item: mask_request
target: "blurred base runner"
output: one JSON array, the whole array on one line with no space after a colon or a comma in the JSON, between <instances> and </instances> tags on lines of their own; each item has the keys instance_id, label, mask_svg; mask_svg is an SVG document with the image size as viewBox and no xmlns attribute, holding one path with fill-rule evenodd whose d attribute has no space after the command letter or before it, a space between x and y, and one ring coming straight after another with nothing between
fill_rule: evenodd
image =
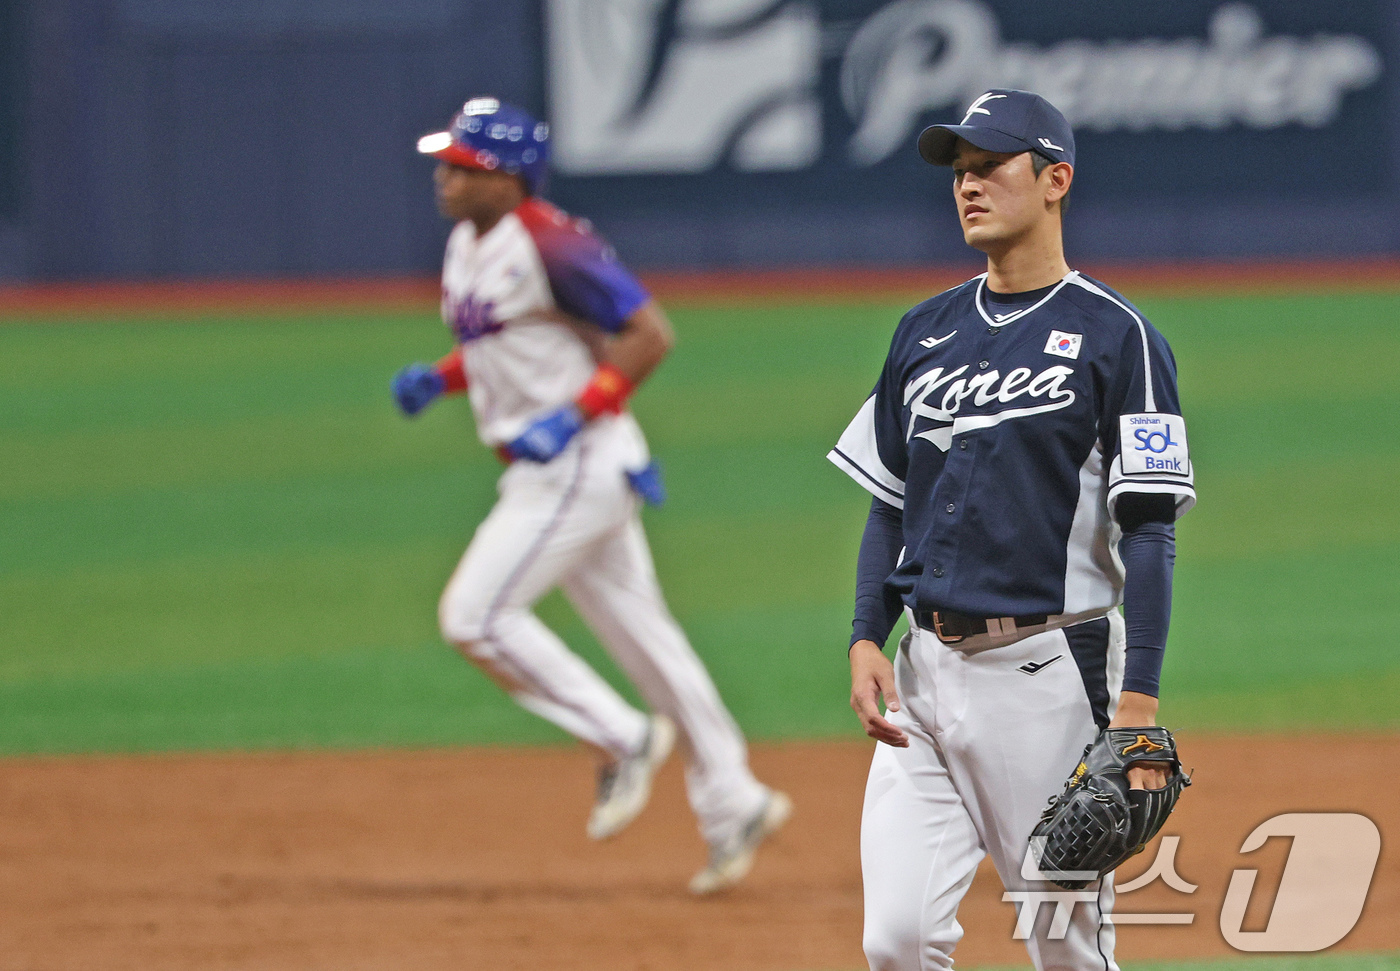
<instances>
[{"instance_id":1,"label":"blurred base runner","mask_svg":"<svg viewBox=\"0 0 1400 971\"><path fill-rule=\"evenodd\" d=\"M589 227L534 196L544 173L548 127L492 97L469 100L448 130L421 138L419 150L440 159L435 178L439 208L457 223L449 238L443 272L443 317L457 339L454 350L434 365L411 364L394 377L393 392L403 412L414 416L441 394L468 393L481 439L510 465L499 481L500 500L479 527L440 599L441 633L523 706L597 749L603 760L587 832L594 839L610 838L634 820L648 802L653 778L679 737L687 756L686 785L710 860L691 882L692 892L710 893L734 884L749 873L757 847L787 821L791 800L756 781L749 767L746 744L699 658L665 604L640 518L641 505L665 500L660 474L625 400L669 351L672 331L659 306ZM534 603L559 586L656 713L636 710L533 614Z\"/></svg>"}]
</instances>

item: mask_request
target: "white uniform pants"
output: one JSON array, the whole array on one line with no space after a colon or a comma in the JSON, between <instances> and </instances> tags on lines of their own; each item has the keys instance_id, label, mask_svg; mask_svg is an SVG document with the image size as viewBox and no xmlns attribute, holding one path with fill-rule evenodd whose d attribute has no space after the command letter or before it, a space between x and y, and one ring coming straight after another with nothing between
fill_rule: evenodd
<instances>
[{"instance_id":1,"label":"white uniform pants","mask_svg":"<svg viewBox=\"0 0 1400 971\"><path fill-rule=\"evenodd\" d=\"M963 933L955 914L983 856L989 853L1007 890L1059 891L1053 884L1021 878L1029 835L1051 795L1059 791L1098 729L1071 640L1085 653L1086 638L1060 630L1044 632L1003 647L967 654L941 643L932 632L915 629L894 663L901 710L888 717L910 737L907 750L877 743L867 786L860 834L865 910L864 948L872 971L930 971L951 968L953 951ZM1098 891L1093 902L1075 903L1068 931L1058 940L1049 926L1055 907L1043 904L1026 947L1038 971L1115 971L1113 927L1100 921L1112 909L1112 875L1087 888ZM1092 633L1107 647L1097 676L1106 689L1095 692L1110 714L1122 680L1123 639L1120 615L1114 611L1106 631L1103 619L1081 627L1079 634Z\"/></svg>"},{"instance_id":2,"label":"white uniform pants","mask_svg":"<svg viewBox=\"0 0 1400 971\"><path fill-rule=\"evenodd\" d=\"M630 489L606 432L582 433L558 459L543 465L517 461L500 479L500 499L478 529L441 598L439 614L443 636L499 675L520 705L617 758L638 752L648 721L532 614L534 602L558 585L652 708L674 719L687 752L687 791L704 837L711 844L726 838L760 809L767 794L748 768L745 742L704 667L665 604L639 515L639 501Z\"/></svg>"}]
</instances>

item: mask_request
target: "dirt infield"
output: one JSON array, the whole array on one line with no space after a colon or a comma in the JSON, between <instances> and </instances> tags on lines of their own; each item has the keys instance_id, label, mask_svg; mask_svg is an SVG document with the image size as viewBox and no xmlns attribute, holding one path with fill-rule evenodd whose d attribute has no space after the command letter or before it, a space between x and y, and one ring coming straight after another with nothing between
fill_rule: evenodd
<instances>
[{"instance_id":1,"label":"dirt infield","mask_svg":"<svg viewBox=\"0 0 1400 971\"><path fill-rule=\"evenodd\" d=\"M144 315L176 317L232 313L248 314L431 312L439 300L439 281L428 277L283 280L181 280L158 282L92 282L0 286L0 318L116 318ZM643 275L645 284L664 302L677 304L756 303L763 302L916 300L958 284L981 270L974 262L959 266L859 267L717 271L652 272ZM1357 259L1268 262L1230 262L1088 266L1084 271L1133 296L1289 293L1347 290L1400 290L1400 259Z\"/></svg>"},{"instance_id":2,"label":"dirt infield","mask_svg":"<svg viewBox=\"0 0 1400 971\"><path fill-rule=\"evenodd\" d=\"M691 900L682 888L704 854L684 805L679 768L667 766L653 804L632 828L610 844L590 844L582 834L591 783L588 759L573 749L10 759L0 762L0 969L83 969L560 969L564 971L814 971L863 968L857 830L867 743L756 745L758 773L794 794L794 822L765 849L749 882L716 900ZM1384 836L1400 832L1393 780L1400 771L1400 737L1300 738L1283 747L1266 738L1187 737L1181 745L1198 778L1165 832L1182 835L1177 870L1201 889L1190 897L1159 885L1120 898L1119 911L1197 913L1191 927L1120 928L1120 955L1128 958L1209 956L1231 954L1216 925L1230 870L1244 866L1261 872L1245 930L1262 928L1288 849L1278 839L1245 858L1237 852L1246 833L1263 820L1284 811L1360 811L1378 823ZM964 906L960 964L1025 963L1024 950L1010 938L1015 916L991 873L983 872ZM1361 922L1339 947L1354 950L1400 949L1400 854L1386 848Z\"/></svg>"}]
</instances>

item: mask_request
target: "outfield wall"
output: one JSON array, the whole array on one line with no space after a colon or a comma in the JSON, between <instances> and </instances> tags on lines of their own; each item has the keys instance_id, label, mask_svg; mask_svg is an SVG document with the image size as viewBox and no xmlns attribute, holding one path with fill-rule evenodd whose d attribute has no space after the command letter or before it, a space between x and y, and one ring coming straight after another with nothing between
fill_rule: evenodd
<instances>
[{"instance_id":1,"label":"outfield wall","mask_svg":"<svg viewBox=\"0 0 1400 971\"><path fill-rule=\"evenodd\" d=\"M919 127L956 119L981 90L998 84L1039 90L1066 109L1074 122L1081 156L1067 231L1072 259L1094 261L1378 256L1400 252L1400 1L1190 0L1155 6L1088 0L1065 7L1024 0L514 0L306 0L290 5L251 0L51 0L45 4L0 0L0 166L0 279L29 280L431 273L445 232L431 205L427 164L410 151L415 136L442 124L466 94L494 91L551 118L558 166L549 195L596 220L630 262L653 269L966 262L943 177L920 162L911 148Z\"/></svg>"}]
</instances>

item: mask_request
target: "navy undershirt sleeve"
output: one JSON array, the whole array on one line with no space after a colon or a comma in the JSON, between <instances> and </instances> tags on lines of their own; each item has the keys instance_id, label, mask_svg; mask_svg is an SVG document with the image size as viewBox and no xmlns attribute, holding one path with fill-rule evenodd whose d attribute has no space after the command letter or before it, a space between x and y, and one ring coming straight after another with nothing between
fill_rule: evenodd
<instances>
[{"instance_id":1,"label":"navy undershirt sleeve","mask_svg":"<svg viewBox=\"0 0 1400 971\"><path fill-rule=\"evenodd\" d=\"M896 569L903 544L902 511L878 498L873 498L858 555L855 612L851 645L866 638L883 647L904 608L899 596L888 588L885 581Z\"/></svg>"},{"instance_id":2,"label":"navy undershirt sleeve","mask_svg":"<svg viewBox=\"0 0 1400 971\"><path fill-rule=\"evenodd\" d=\"M1119 501L1116 511L1124 534L1118 548L1125 568L1124 615L1127 631L1127 651L1123 688L1157 697L1170 619L1172 578L1175 555L1175 497L1170 495L1124 494Z\"/></svg>"}]
</instances>

